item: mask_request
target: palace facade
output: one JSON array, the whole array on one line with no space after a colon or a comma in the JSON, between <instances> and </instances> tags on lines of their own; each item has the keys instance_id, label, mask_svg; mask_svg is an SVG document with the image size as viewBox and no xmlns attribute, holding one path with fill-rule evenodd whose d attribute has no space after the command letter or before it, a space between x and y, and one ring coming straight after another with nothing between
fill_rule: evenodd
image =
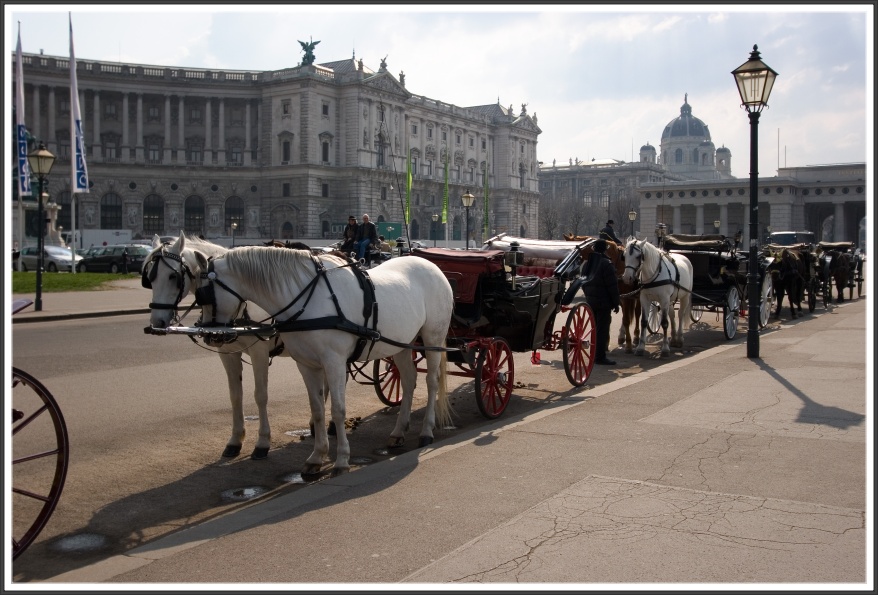
<instances>
[{"instance_id":1,"label":"palace facade","mask_svg":"<svg viewBox=\"0 0 878 595\"><path fill-rule=\"evenodd\" d=\"M240 240L309 238L338 239L349 215L369 214L390 239L403 235L406 186L406 154L411 153L413 178L408 232L412 239L446 237L441 222L445 184L444 162L448 161L448 237L462 240L465 223L461 196L468 191L477 197L470 211L470 233L478 242L484 229L535 236L538 218L537 120L523 106L519 113L498 104L460 107L409 92L403 72L393 77L383 59L377 72L355 58L320 64L306 64L278 71L227 71L90 61L77 57L77 75L91 191L75 195L76 229L129 229L137 236L176 235L180 230L213 238L235 234ZM56 226L70 230L70 84L67 58L24 53L25 122L32 135L58 157L48 180L48 202L59 205ZM36 235L35 201L25 201L29 220L23 244ZM486 175L488 208L484 204ZM19 225L13 223L15 241Z\"/></svg>"}]
</instances>

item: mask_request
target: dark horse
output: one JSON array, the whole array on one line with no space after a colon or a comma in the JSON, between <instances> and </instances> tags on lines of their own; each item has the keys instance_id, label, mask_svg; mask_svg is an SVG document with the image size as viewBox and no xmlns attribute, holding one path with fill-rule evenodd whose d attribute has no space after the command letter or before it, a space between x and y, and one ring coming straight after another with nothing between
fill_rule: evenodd
<instances>
[{"instance_id":1,"label":"dark horse","mask_svg":"<svg viewBox=\"0 0 878 595\"><path fill-rule=\"evenodd\" d=\"M622 275L625 269L623 253L625 247L620 247L612 241L607 241L608 247L606 254L614 264L619 282L619 291L621 296L622 324L618 337L618 345L625 345L625 353L633 353L635 344L639 343L640 337L640 327L637 322L641 317L641 305L639 297L636 292L638 285L629 285L622 281ZM565 240L581 242L590 239L597 240L591 236L575 236L571 234L564 234ZM584 263L592 251L593 242L587 245L580 253ZM630 329L632 322L634 327L633 334Z\"/></svg>"},{"instance_id":2,"label":"dark horse","mask_svg":"<svg viewBox=\"0 0 878 595\"><path fill-rule=\"evenodd\" d=\"M804 298L805 281L808 263L804 259L810 256L809 254L803 255L798 251L785 247L766 246L770 255L776 259L770 266L769 270L771 274L777 303L775 317L779 319L785 294L788 298L792 320L803 314L801 303Z\"/></svg>"},{"instance_id":3,"label":"dark horse","mask_svg":"<svg viewBox=\"0 0 878 595\"><path fill-rule=\"evenodd\" d=\"M853 246L849 243L840 243L844 248L839 249L834 245L821 242L817 248L818 252L820 275L823 282L823 287L830 302L832 297L832 283L834 279L837 292L837 303L844 302L843 292L846 287L851 287L849 298L853 299L853 290L851 282L852 266L852 255L845 250Z\"/></svg>"}]
</instances>

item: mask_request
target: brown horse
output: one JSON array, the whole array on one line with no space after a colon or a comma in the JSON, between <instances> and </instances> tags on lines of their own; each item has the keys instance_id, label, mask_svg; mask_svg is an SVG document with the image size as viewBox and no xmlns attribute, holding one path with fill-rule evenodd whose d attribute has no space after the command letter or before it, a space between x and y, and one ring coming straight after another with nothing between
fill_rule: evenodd
<instances>
[{"instance_id":1,"label":"brown horse","mask_svg":"<svg viewBox=\"0 0 878 595\"><path fill-rule=\"evenodd\" d=\"M626 353L633 353L635 344L639 343L640 337L640 326L638 322L641 316L641 304L637 292L638 286L625 283L621 279L625 268L623 255L624 247L618 245L611 241L608 241L607 255L613 263L616 269L621 298L622 324L618 337L618 345L624 345ZM580 253L584 263L592 251L593 244L598 238L590 236L575 236L569 233L564 235L565 240L580 242L591 240ZM633 335L630 329L633 322L634 328Z\"/></svg>"},{"instance_id":2,"label":"brown horse","mask_svg":"<svg viewBox=\"0 0 878 595\"><path fill-rule=\"evenodd\" d=\"M820 242L817 247L817 251L821 278L828 296L829 301L831 301L832 282L834 279L837 292L837 303L844 302L843 292L846 287L850 287L850 299L853 299L853 286L851 282L852 266L852 256L846 249L852 248L852 244L845 242L835 244ZM836 248L844 246L841 250Z\"/></svg>"},{"instance_id":3,"label":"brown horse","mask_svg":"<svg viewBox=\"0 0 878 595\"><path fill-rule=\"evenodd\" d=\"M801 302L804 298L805 281L807 273L806 267L807 263L804 259L811 255L807 253L803 254L790 248L772 245L767 245L764 250L775 259L769 267L777 303L775 318L780 318L784 296L786 295L790 304L791 318L795 319L803 314Z\"/></svg>"}]
</instances>

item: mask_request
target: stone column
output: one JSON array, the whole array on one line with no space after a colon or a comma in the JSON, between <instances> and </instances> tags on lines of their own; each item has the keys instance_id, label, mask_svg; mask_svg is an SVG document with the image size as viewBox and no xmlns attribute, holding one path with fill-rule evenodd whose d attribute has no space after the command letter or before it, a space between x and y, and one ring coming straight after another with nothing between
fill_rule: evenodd
<instances>
[{"instance_id":1,"label":"stone column","mask_svg":"<svg viewBox=\"0 0 878 595\"><path fill-rule=\"evenodd\" d=\"M250 166L252 161L251 156L251 100L247 99L245 107L245 143L243 159L243 166L248 167Z\"/></svg>"},{"instance_id":2,"label":"stone column","mask_svg":"<svg viewBox=\"0 0 878 595\"><path fill-rule=\"evenodd\" d=\"M143 126L143 93L137 93L136 98L136 126L135 149L135 162L140 164L144 163L144 149Z\"/></svg>"},{"instance_id":3,"label":"stone column","mask_svg":"<svg viewBox=\"0 0 878 595\"><path fill-rule=\"evenodd\" d=\"M180 95L178 99L178 133L177 154L177 158L176 160L178 164L185 164L187 158L184 132L185 112L185 107L184 96Z\"/></svg>"},{"instance_id":4,"label":"stone column","mask_svg":"<svg viewBox=\"0 0 878 595\"><path fill-rule=\"evenodd\" d=\"M682 233L681 224L681 206L673 206L672 229L674 234Z\"/></svg>"},{"instance_id":5,"label":"stone column","mask_svg":"<svg viewBox=\"0 0 878 595\"><path fill-rule=\"evenodd\" d=\"M120 161L127 164L130 160L129 118L129 96L128 92L123 92L122 111L121 117L122 119L122 145L120 151Z\"/></svg>"},{"instance_id":6,"label":"stone column","mask_svg":"<svg viewBox=\"0 0 878 595\"><path fill-rule=\"evenodd\" d=\"M212 100L209 96L205 102L205 143L203 157L203 161L204 165L211 165L213 160L212 157L211 132L211 123L212 115L211 110L212 104Z\"/></svg>"},{"instance_id":7,"label":"stone column","mask_svg":"<svg viewBox=\"0 0 878 595\"><path fill-rule=\"evenodd\" d=\"M171 164L171 98L170 94L165 94L164 115L164 128L163 153L162 162L167 165Z\"/></svg>"},{"instance_id":8,"label":"stone column","mask_svg":"<svg viewBox=\"0 0 878 595\"><path fill-rule=\"evenodd\" d=\"M218 145L217 149L218 155L218 165L222 166L226 166L226 152L224 130L225 123L224 106L224 98L220 97L219 100L219 106L218 139Z\"/></svg>"},{"instance_id":9,"label":"stone column","mask_svg":"<svg viewBox=\"0 0 878 595\"><path fill-rule=\"evenodd\" d=\"M100 91L95 90L93 93L93 110L94 114L93 131L92 158L97 162L102 162L102 152L100 131L101 125L101 116Z\"/></svg>"},{"instance_id":10,"label":"stone column","mask_svg":"<svg viewBox=\"0 0 878 595\"><path fill-rule=\"evenodd\" d=\"M695 234L698 235L704 234L704 208L703 204L696 204L695 229Z\"/></svg>"},{"instance_id":11,"label":"stone column","mask_svg":"<svg viewBox=\"0 0 878 595\"><path fill-rule=\"evenodd\" d=\"M720 207L720 214L719 219L721 223L719 233L725 236L729 236L728 219L728 208L727 204L721 204Z\"/></svg>"},{"instance_id":12,"label":"stone column","mask_svg":"<svg viewBox=\"0 0 878 595\"><path fill-rule=\"evenodd\" d=\"M849 238L845 237L845 226L844 203L839 202L834 205L834 214L833 237L833 242L849 241L853 240L858 244L858 238Z\"/></svg>"},{"instance_id":13,"label":"stone column","mask_svg":"<svg viewBox=\"0 0 878 595\"><path fill-rule=\"evenodd\" d=\"M51 85L49 88L48 103L48 125L47 138L43 139L48 150L57 156L58 156L58 146L55 136L56 132L55 123L55 114L56 110L55 99L55 89Z\"/></svg>"},{"instance_id":14,"label":"stone column","mask_svg":"<svg viewBox=\"0 0 878 595\"><path fill-rule=\"evenodd\" d=\"M41 101L40 86L35 84L33 88L32 123L32 127L35 138L42 140L41 127L41 118L40 105Z\"/></svg>"}]
</instances>

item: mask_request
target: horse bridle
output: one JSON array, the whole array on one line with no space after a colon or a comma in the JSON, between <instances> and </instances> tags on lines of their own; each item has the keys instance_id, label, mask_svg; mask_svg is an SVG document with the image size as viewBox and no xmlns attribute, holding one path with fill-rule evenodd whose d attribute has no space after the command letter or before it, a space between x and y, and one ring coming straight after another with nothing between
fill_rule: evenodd
<instances>
[{"instance_id":1,"label":"horse bridle","mask_svg":"<svg viewBox=\"0 0 878 595\"><path fill-rule=\"evenodd\" d=\"M163 263L173 272L178 290L177 296L174 303L165 303L151 302L148 308L153 309L178 311L180 303L186 293L186 277L194 281L195 276L180 255L174 253L167 250L164 244L143 267L141 283L145 289L152 289L152 283L157 277L159 264ZM180 271L166 261L167 259L180 263Z\"/></svg>"}]
</instances>

